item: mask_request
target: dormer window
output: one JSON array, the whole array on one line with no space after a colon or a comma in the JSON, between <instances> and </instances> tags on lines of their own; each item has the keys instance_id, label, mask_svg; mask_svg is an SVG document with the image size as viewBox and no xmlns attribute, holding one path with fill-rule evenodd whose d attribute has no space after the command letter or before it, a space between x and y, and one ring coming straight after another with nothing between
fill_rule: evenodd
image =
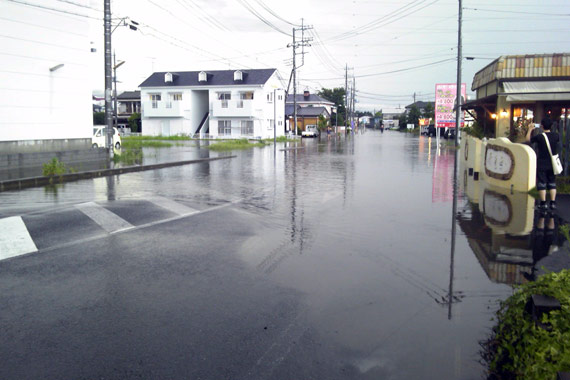
<instances>
[{"instance_id":1,"label":"dormer window","mask_svg":"<svg viewBox=\"0 0 570 380\"><path fill-rule=\"evenodd\" d=\"M201 82L207 82L207 73L203 71L198 74L198 81Z\"/></svg>"},{"instance_id":2,"label":"dormer window","mask_svg":"<svg viewBox=\"0 0 570 380\"><path fill-rule=\"evenodd\" d=\"M165 80L164 78L165 83L172 83L173 81L173 77L172 73L166 73L165 76Z\"/></svg>"},{"instance_id":3,"label":"dormer window","mask_svg":"<svg viewBox=\"0 0 570 380\"><path fill-rule=\"evenodd\" d=\"M238 70L237 69L234 73L234 81L243 81L243 75L242 71Z\"/></svg>"}]
</instances>

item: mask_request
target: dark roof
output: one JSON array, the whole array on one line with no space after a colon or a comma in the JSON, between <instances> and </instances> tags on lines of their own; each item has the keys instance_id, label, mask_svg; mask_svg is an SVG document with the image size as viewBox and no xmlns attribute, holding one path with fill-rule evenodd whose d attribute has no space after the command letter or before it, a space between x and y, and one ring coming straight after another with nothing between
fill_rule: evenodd
<instances>
[{"instance_id":1,"label":"dark roof","mask_svg":"<svg viewBox=\"0 0 570 380\"><path fill-rule=\"evenodd\" d=\"M418 109L425 108L428 103L433 105L436 103L432 102L416 101L417 102L408 105L404 108L406 109L410 108L415 105Z\"/></svg>"},{"instance_id":2,"label":"dark roof","mask_svg":"<svg viewBox=\"0 0 570 380\"><path fill-rule=\"evenodd\" d=\"M297 103L304 102L323 103L327 103L334 104L334 102L332 102L319 96L314 94L310 94L307 100L303 94L298 94L297 93L296 98ZM294 100L293 94L289 94L287 97L286 103L290 103L293 104Z\"/></svg>"},{"instance_id":3,"label":"dark roof","mask_svg":"<svg viewBox=\"0 0 570 380\"><path fill-rule=\"evenodd\" d=\"M203 71L170 72L173 76L173 81L168 83L164 82L166 72L155 72L142 83L138 87L153 87L176 86L211 86L244 85L261 85L266 83L268 79L272 76L276 69L250 69L246 70L240 70L243 74L243 81L234 81L234 72L239 70L228 70L206 71L208 80L205 82L198 82L198 75Z\"/></svg>"},{"instance_id":4,"label":"dark roof","mask_svg":"<svg viewBox=\"0 0 570 380\"><path fill-rule=\"evenodd\" d=\"M297 110L297 116L301 116L310 117L312 116L315 117L323 114L328 116L328 112L325 107L302 107Z\"/></svg>"},{"instance_id":5,"label":"dark roof","mask_svg":"<svg viewBox=\"0 0 570 380\"><path fill-rule=\"evenodd\" d=\"M141 97L140 92L141 91L125 91L117 96L117 99L122 100L129 100L133 99L140 100Z\"/></svg>"}]
</instances>

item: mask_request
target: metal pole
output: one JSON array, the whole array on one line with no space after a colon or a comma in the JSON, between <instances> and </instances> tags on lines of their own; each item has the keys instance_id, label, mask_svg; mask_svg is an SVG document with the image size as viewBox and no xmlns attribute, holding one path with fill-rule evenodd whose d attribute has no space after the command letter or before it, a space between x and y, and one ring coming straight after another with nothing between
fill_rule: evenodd
<instances>
[{"instance_id":1,"label":"metal pole","mask_svg":"<svg viewBox=\"0 0 570 380\"><path fill-rule=\"evenodd\" d=\"M113 126L116 128L118 124L118 118L117 97L117 77L116 73L117 69L116 60L116 55L114 51L113 53L113 75L114 89L113 93L114 105L114 113L113 111L114 117L114 122Z\"/></svg>"},{"instance_id":2,"label":"metal pole","mask_svg":"<svg viewBox=\"0 0 570 380\"><path fill-rule=\"evenodd\" d=\"M276 112L277 104L276 89L274 89L274 117L273 121L274 137L274 149L276 149Z\"/></svg>"},{"instance_id":3,"label":"metal pole","mask_svg":"<svg viewBox=\"0 0 570 380\"><path fill-rule=\"evenodd\" d=\"M345 123L344 121L345 127L345 133L347 132L348 112L348 81L347 77L348 67L346 63L345 72Z\"/></svg>"},{"instance_id":4,"label":"metal pole","mask_svg":"<svg viewBox=\"0 0 570 380\"><path fill-rule=\"evenodd\" d=\"M111 52L111 19L110 0L104 0L104 26L105 48L105 113L106 135L106 147L109 152L109 157L113 158L112 139L113 134L112 91L112 75Z\"/></svg>"},{"instance_id":5,"label":"metal pole","mask_svg":"<svg viewBox=\"0 0 570 380\"><path fill-rule=\"evenodd\" d=\"M113 130L113 119L111 111L112 109L111 99L112 91L112 78L111 55L111 6L110 4L111 0L104 0L104 33L105 55L105 110L106 132L106 147L109 153L109 157L113 158L113 146L112 142Z\"/></svg>"},{"instance_id":6,"label":"metal pole","mask_svg":"<svg viewBox=\"0 0 570 380\"><path fill-rule=\"evenodd\" d=\"M459 138L461 115L461 77L462 49L462 0L458 0L459 5L458 22L458 44L457 67L457 80L456 103L456 114L455 137L455 147L459 146Z\"/></svg>"},{"instance_id":7,"label":"metal pole","mask_svg":"<svg viewBox=\"0 0 570 380\"><path fill-rule=\"evenodd\" d=\"M294 103L294 113L295 135L296 137L298 133L297 126L297 109L296 104L297 106L296 99L297 90L296 81L296 49L295 32L295 28L293 28L293 77Z\"/></svg>"}]
</instances>

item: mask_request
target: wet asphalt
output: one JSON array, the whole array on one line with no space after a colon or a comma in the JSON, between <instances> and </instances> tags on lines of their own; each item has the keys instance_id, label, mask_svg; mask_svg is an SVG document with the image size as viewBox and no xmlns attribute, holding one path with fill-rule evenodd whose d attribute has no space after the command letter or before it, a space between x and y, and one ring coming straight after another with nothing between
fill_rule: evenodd
<instances>
[{"instance_id":1,"label":"wet asphalt","mask_svg":"<svg viewBox=\"0 0 570 380\"><path fill-rule=\"evenodd\" d=\"M237 152L235 159L87 180L56 187L0 193L0 217L21 216L39 252L0 261L0 379L481 379L486 368L480 363L479 342L487 338L498 302L512 293L511 287L489 276L460 228L451 253L453 150L426 138L399 133L370 131L348 138L303 140L301 149L282 150L286 145ZM83 213L85 203L107 211L125 223L113 230ZM198 154L196 146L178 149L180 156Z\"/></svg>"}]
</instances>

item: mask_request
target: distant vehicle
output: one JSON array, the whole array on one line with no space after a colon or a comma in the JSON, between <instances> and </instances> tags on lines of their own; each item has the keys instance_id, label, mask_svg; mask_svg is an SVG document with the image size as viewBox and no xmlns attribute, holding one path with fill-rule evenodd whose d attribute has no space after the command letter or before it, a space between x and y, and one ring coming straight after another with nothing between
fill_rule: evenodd
<instances>
[{"instance_id":1,"label":"distant vehicle","mask_svg":"<svg viewBox=\"0 0 570 380\"><path fill-rule=\"evenodd\" d=\"M444 131L443 137L446 139L455 139L455 128L445 128L445 133Z\"/></svg>"},{"instance_id":2,"label":"distant vehicle","mask_svg":"<svg viewBox=\"0 0 570 380\"><path fill-rule=\"evenodd\" d=\"M304 131L302 131L302 137L318 137L318 129L316 125L307 125Z\"/></svg>"},{"instance_id":3,"label":"distant vehicle","mask_svg":"<svg viewBox=\"0 0 570 380\"><path fill-rule=\"evenodd\" d=\"M105 137L106 139L105 132L105 126L93 126L92 147L94 148L101 147L105 147ZM113 128L113 144L116 149L120 148L122 143L119 131L115 128Z\"/></svg>"}]
</instances>

